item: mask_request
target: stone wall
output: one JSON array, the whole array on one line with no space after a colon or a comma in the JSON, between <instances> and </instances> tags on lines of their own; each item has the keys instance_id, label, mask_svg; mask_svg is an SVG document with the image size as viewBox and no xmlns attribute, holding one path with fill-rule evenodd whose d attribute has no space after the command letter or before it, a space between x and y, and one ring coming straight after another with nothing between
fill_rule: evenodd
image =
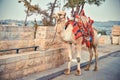
<instances>
[{"instance_id":1,"label":"stone wall","mask_svg":"<svg viewBox=\"0 0 120 80\"><path fill-rule=\"evenodd\" d=\"M61 46L61 42L60 41L57 37L56 35L55 39L53 39L55 34L54 27L52 26L39 26L36 33L36 38L34 38L34 28L32 27L27 27L29 26L25 27L9 26L0 26L0 50L11 49L16 48L20 48L34 46L39 46L39 49L38 50L48 49L60 47ZM2 54L11 54L16 52L14 51L9 51L7 52L0 52L0 56ZM28 50L24 49L26 50L19 50L22 52L31 51L31 50L33 51L34 49L26 49Z\"/></svg>"},{"instance_id":2,"label":"stone wall","mask_svg":"<svg viewBox=\"0 0 120 80\"><path fill-rule=\"evenodd\" d=\"M17 48L21 48L26 47L35 46L34 35L34 28L32 27L27 27L29 26L25 27L21 26L22 27L18 26L0 26L0 50L3 50ZM5 52L0 52L0 55L9 54L15 53L17 51L9 51ZM32 50L33 52L33 49L28 49L26 50L20 50L21 52L30 51Z\"/></svg>"},{"instance_id":3,"label":"stone wall","mask_svg":"<svg viewBox=\"0 0 120 80\"><path fill-rule=\"evenodd\" d=\"M21 40L25 39L23 40L28 39L34 39L34 29L35 28L31 27L26 26L28 27L24 27L20 26L22 27L18 26L0 26L0 40Z\"/></svg>"},{"instance_id":4,"label":"stone wall","mask_svg":"<svg viewBox=\"0 0 120 80\"><path fill-rule=\"evenodd\" d=\"M36 34L36 38L34 40L34 28L30 27L24 27L6 26L0 26L0 50L10 49L15 48L20 48L32 46L39 46L39 47L38 51L33 51L32 49L28 49L20 50L20 53L15 55L16 51L0 52L0 80L14 80L21 77L26 76L30 74L35 73L49 69L57 67L63 64L67 59L67 51L65 48L61 48L61 46L64 44L58 39L57 35L55 38L53 43L53 38L55 34L54 33L54 27L39 26ZM10 55L5 55L8 53Z\"/></svg>"},{"instance_id":5,"label":"stone wall","mask_svg":"<svg viewBox=\"0 0 120 80\"><path fill-rule=\"evenodd\" d=\"M99 39L99 43L100 45L103 44L101 45L106 44L111 44L111 37L108 35L102 35Z\"/></svg>"},{"instance_id":6,"label":"stone wall","mask_svg":"<svg viewBox=\"0 0 120 80\"><path fill-rule=\"evenodd\" d=\"M120 44L120 25L114 25L112 28L112 44L113 44L117 45Z\"/></svg>"},{"instance_id":7,"label":"stone wall","mask_svg":"<svg viewBox=\"0 0 120 80\"><path fill-rule=\"evenodd\" d=\"M6 55L2 57L0 57L0 80L14 80L18 78L20 78L24 76L26 76L30 74L35 73L49 69L57 67L63 64L67 58L63 55L65 54L62 54L64 50L63 48L57 48L59 49L54 49L43 52L38 51L28 52L27 52L23 54L22 54Z\"/></svg>"},{"instance_id":8,"label":"stone wall","mask_svg":"<svg viewBox=\"0 0 120 80\"><path fill-rule=\"evenodd\" d=\"M61 43L62 43L58 37L55 33L53 25L52 27L48 26L50 27L38 27L37 33L36 34L35 45L37 45L41 48L39 49L47 49L52 48L61 47Z\"/></svg>"}]
</instances>

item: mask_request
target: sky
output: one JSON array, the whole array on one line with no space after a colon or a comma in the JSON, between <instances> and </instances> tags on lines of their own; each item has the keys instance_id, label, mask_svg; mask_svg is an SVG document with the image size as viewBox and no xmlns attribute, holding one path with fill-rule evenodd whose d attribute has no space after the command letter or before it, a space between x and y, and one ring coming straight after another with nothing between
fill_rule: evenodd
<instances>
[{"instance_id":1,"label":"sky","mask_svg":"<svg viewBox=\"0 0 120 80\"><path fill-rule=\"evenodd\" d=\"M85 4L84 10L86 15L92 18L93 20L98 21L110 21L108 20L116 21L120 21L120 0L106 0L102 5L98 7L95 5L91 5ZM24 10L27 8L25 8L23 3L18 3L18 0L0 0L0 20L10 19L19 20L24 20L25 18L25 14ZM41 7L43 9L47 9L47 4L48 2L52 2L55 0L32 0L32 4L38 4L40 8ZM36 18L37 20L41 20L41 16L36 14L33 15L29 17L28 16L28 20L34 20ZM64 2L63 2L64 0L58 0L61 1L61 6L65 5L64 4ZM70 10L68 9L66 9L67 14L70 14ZM58 12L58 10L55 11Z\"/></svg>"}]
</instances>

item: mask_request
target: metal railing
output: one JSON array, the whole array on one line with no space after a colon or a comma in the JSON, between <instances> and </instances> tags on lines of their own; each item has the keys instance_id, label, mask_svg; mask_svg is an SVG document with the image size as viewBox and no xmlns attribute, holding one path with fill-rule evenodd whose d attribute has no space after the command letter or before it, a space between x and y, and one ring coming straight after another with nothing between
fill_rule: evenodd
<instances>
[{"instance_id":1,"label":"metal railing","mask_svg":"<svg viewBox=\"0 0 120 80\"><path fill-rule=\"evenodd\" d=\"M5 52L9 51L16 50L17 55L19 52L19 50L24 49L34 48L34 51L37 51L37 48L40 46L30 46L32 47L28 47L18 48L8 49L4 50L0 50L0 52Z\"/></svg>"}]
</instances>

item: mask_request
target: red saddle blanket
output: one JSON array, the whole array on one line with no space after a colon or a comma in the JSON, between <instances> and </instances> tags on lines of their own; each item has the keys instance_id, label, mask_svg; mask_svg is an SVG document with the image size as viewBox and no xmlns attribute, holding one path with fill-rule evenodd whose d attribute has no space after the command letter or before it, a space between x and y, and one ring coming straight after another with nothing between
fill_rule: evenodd
<instances>
[{"instance_id":1,"label":"red saddle blanket","mask_svg":"<svg viewBox=\"0 0 120 80\"><path fill-rule=\"evenodd\" d=\"M79 37L83 37L83 43L82 41L83 44L86 43L86 46L88 47L92 46L90 45L93 39L93 34L92 36L93 32L93 29L89 29L92 27L88 27L86 28L82 26L86 24L82 24L81 22L77 22L70 20L66 23L65 30L69 24L73 25L73 30L72 31L75 36L75 39L78 39ZM89 30L90 30L90 31L89 32Z\"/></svg>"},{"instance_id":2,"label":"red saddle blanket","mask_svg":"<svg viewBox=\"0 0 120 80\"><path fill-rule=\"evenodd\" d=\"M78 22L77 22L70 20L66 23L65 30L67 28L70 23L73 27L73 30L72 31L75 36L75 39L77 39L82 36L82 33L78 25Z\"/></svg>"}]
</instances>

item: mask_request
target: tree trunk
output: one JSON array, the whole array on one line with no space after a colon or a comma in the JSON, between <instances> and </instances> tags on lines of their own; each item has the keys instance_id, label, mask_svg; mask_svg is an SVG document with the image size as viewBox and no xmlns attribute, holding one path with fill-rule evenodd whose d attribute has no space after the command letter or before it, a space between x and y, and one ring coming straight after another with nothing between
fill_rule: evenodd
<instances>
[{"instance_id":1,"label":"tree trunk","mask_svg":"<svg viewBox=\"0 0 120 80\"><path fill-rule=\"evenodd\" d=\"M79 11L78 12L79 6L79 2L80 1L76 0L77 4L76 9L77 14Z\"/></svg>"},{"instance_id":2,"label":"tree trunk","mask_svg":"<svg viewBox=\"0 0 120 80\"><path fill-rule=\"evenodd\" d=\"M27 20L29 8L27 8L26 15L24 23L24 26L27 26Z\"/></svg>"},{"instance_id":3,"label":"tree trunk","mask_svg":"<svg viewBox=\"0 0 120 80\"><path fill-rule=\"evenodd\" d=\"M84 3L85 4L84 2L81 7L80 13L78 14L80 14L84 7Z\"/></svg>"},{"instance_id":4,"label":"tree trunk","mask_svg":"<svg viewBox=\"0 0 120 80\"><path fill-rule=\"evenodd\" d=\"M52 25L52 19L53 21L52 17L55 7L55 5L57 1L58 0L55 0L52 6L50 17L50 25Z\"/></svg>"},{"instance_id":5,"label":"tree trunk","mask_svg":"<svg viewBox=\"0 0 120 80\"><path fill-rule=\"evenodd\" d=\"M73 16L74 12L74 7L72 7L71 13Z\"/></svg>"}]
</instances>

